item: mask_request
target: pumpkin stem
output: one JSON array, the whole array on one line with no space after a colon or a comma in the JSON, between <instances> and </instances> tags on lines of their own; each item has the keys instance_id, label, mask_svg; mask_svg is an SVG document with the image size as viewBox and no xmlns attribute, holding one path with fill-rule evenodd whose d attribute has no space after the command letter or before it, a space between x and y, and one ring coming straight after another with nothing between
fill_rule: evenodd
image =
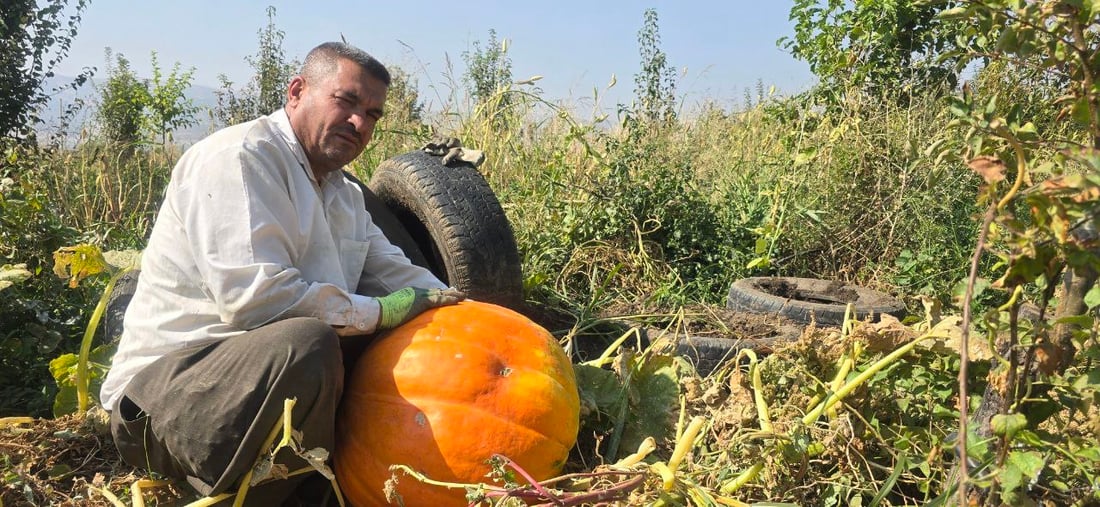
<instances>
[{"instance_id":1,"label":"pumpkin stem","mask_svg":"<svg viewBox=\"0 0 1100 507\"><path fill-rule=\"evenodd\" d=\"M546 499L552 501L554 505L565 505L563 501L544 487L525 470L511 459L501 454L493 454L492 459L500 462L504 465L508 466L517 472L521 476L535 489L537 493L541 495Z\"/></svg>"}]
</instances>

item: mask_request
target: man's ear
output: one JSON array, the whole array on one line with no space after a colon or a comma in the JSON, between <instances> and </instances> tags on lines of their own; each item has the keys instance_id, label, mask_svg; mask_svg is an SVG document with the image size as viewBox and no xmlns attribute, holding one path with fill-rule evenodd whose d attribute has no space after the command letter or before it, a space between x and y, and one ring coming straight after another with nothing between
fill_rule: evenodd
<instances>
[{"instance_id":1,"label":"man's ear","mask_svg":"<svg viewBox=\"0 0 1100 507\"><path fill-rule=\"evenodd\" d=\"M289 83L287 89L287 105L293 107L301 100L303 93L304 95L305 82L302 76L294 76Z\"/></svg>"}]
</instances>

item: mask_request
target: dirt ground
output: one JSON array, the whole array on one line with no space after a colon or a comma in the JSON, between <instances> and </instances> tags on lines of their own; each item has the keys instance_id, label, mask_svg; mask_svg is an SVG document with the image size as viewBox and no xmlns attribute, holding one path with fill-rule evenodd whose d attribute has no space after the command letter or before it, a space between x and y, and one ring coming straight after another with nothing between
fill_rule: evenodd
<instances>
[{"instance_id":1,"label":"dirt ground","mask_svg":"<svg viewBox=\"0 0 1100 507\"><path fill-rule=\"evenodd\" d=\"M69 416L56 419L36 419L24 422L15 418L0 419L0 472L3 478L0 494L0 505L7 507L40 506L115 506L119 496L129 496L135 482L149 479L148 475L135 473L134 469L122 462L112 441L102 411L84 418ZM143 496L147 505L182 505L185 494L170 485L145 488ZM127 497L125 504L134 505Z\"/></svg>"},{"instance_id":2,"label":"dirt ground","mask_svg":"<svg viewBox=\"0 0 1100 507\"><path fill-rule=\"evenodd\" d=\"M152 478L122 462L112 442L103 411L81 418L69 416L56 419L0 418L0 507L48 505L67 506L94 506L135 505L132 496L134 483L147 484ZM650 343L689 336L710 338L746 344L765 354L777 345L794 341L802 331L802 326L771 316L736 312L721 308L697 306L672 313L665 313L639 308L617 308L606 315L607 327L595 329L594 336L602 333L610 338L633 327L643 330L642 337ZM195 499L191 493L170 485L140 487L145 505L183 505ZM562 315L541 315L536 321L552 330L568 329L575 323ZM595 345L588 353L597 354L603 350ZM632 315L628 319L614 315ZM589 336L594 342L606 343Z\"/></svg>"}]
</instances>

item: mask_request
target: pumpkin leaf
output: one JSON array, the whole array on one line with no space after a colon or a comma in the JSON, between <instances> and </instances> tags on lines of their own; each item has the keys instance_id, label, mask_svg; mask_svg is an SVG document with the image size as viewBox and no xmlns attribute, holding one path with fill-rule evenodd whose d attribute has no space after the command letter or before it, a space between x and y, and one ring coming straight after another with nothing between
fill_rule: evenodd
<instances>
[{"instance_id":1,"label":"pumpkin leaf","mask_svg":"<svg viewBox=\"0 0 1100 507\"><path fill-rule=\"evenodd\" d=\"M581 364L573 364L581 400L581 406L588 409L588 414L581 414L592 420L601 418L601 414L616 414L622 401L621 394L622 384L615 372L591 365Z\"/></svg>"},{"instance_id":2,"label":"pumpkin leaf","mask_svg":"<svg viewBox=\"0 0 1100 507\"><path fill-rule=\"evenodd\" d=\"M77 412L78 405L76 375L79 359L77 355L72 353L66 353L50 361L49 368L57 386L58 390L54 400L53 413L56 418ZM109 344L105 344L91 350L89 358L89 392L98 393L103 380L105 376L116 346Z\"/></svg>"},{"instance_id":3,"label":"pumpkin leaf","mask_svg":"<svg viewBox=\"0 0 1100 507\"><path fill-rule=\"evenodd\" d=\"M625 449L637 449L647 437L653 437L659 442L671 439L679 405L679 378L675 358L669 355L651 355L638 362L632 380L627 417L624 427L620 448Z\"/></svg>"},{"instance_id":4,"label":"pumpkin leaf","mask_svg":"<svg viewBox=\"0 0 1100 507\"><path fill-rule=\"evenodd\" d=\"M81 281L87 277L110 271L111 267L104 258L100 249L94 245L86 244L82 244L71 247L63 247L54 252L54 273L61 278L69 278L69 288L76 288Z\"/></svg>"},{"instance_id":5,"label":"pumpkin leaf","mask_svg":"<svg viewBox=\"0 0 1100 507\"><path fill-rule=\"evenodd\" d=\"M0 267L0 291L17 283L20 283L30 278L33 274L26 268L26 264L5 264Z\"/></svg>"}]
</instances>

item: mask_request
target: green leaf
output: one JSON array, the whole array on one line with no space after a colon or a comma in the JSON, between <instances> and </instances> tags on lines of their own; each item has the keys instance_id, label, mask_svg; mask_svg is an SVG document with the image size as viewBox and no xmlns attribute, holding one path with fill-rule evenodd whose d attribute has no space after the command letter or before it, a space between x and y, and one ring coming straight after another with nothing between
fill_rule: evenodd
<instances>
[{"instance_id":1,"label":"green leaf","mask_svg":"<svg viewBox=\"0 0 1100 507\"><path fill-rule=\"evenodd\" d=\"M62 463L54 465L48 472L48 475L51 480L58 480L72 472L72 469L69 465Z\"/></svg>"},{"instance_id":2,"label":"green leaf","mask_svg":"<svg viewBox=\"0 0 1100 507\"><path fill-rule=\"evenodd\" d=\"M72 385L72 381L71 376L75 374L75 370L78 358L75 354L67 353L56 358L50 361L49 368L52 376L59 386L68 385Z\"/></svg>"},{"instance_id":3,"label":"green leaf","mask_svg":"<svg viewBox=\"0 0 1100 507\"><path fill-rule=\"evenodd\" d=\"M766 238L757 238L755 242L754 249L754 253L758 254L763 254L767 252L768 246L768 242Z\"/></svg>"},{"instance_id":4,"label":"green leaf","mask_svg":"<svg viewBox=\"0 0 1100 507\"><path fill-rule=\"evenodd\" d=\"M766 267L771 263L767 257L756 257L749 262L746 266L746 269L753 269L759 267Z\"/></svg>"},{"instance_id":5,"label":"green leaf","mask_svg":"<svg viewBox=\"0 0 1100 507\"><path fill-rule=\"evenodd\" d=\"M651 436L660 442L669 438L672 434L675 417L679 408L679 377L674 357L666 355L647 356L638 366L633 376L631 385L630 406L621 442L620 449L633 451L638 448L645 438Z\"/></svg>"},{"instance_id":6,"label":"green leaf","mask_svg":"<svg viewBox=\"0 0 1100 507\"><path fill-rule=\"evenodd\" d=\"M53 412L54 416L58 417L76 412L78 406L77 391L75 380L78 358L76 354L68 353L51 360L49 364L50 371L59 389L54 399Z\"/></svg>"},{"instance_id":7,"label":"green leaf","mask_svg":"<svg viewBox=\"0 0 1100 507\"><path fill-rule=\"evenodd\" d=\"M996 47L999 51L1010 51L1016 48L1018 44L1016 27L1006 27L1002 32L1000 37L997 42Z\"/></svg>"},{"instance_id":8,"label":"green leaf","mask_svg":"<svg viewBox=\"0 0 1100 507\"><path fill-rule=\"evenodd\" d=\"M1086 328L1090 328L1093 322L1093 318L1089 315L1077 315L1075 316L1067 316L1055 320L1054 324L1069 324L1080 327Z\"/></svg>"},{"instance_id":9,"label":"green leaf","mask_svg":"<svg viewBox=\"0 0 1100 507\"><path fill-rule=\"evenodd\" d=\"M1022 414L1016 412L1011 414L998 414L993 417L990 422L991 429L995 435L1003 436L1010 442L1017 432L1027 427L1027 418Z\"/></svg>"},{"instance_id":10,"label":"green leaf","mask_svg":"<svg viewBox=\"0 0 1100 507\"><path fill-rule=\"evenodd\" d=\"M969 10L965 7L957 7L945 10L939 13L936 17L943 20L963 19L969 16Z\"/></svg>"},{"instance_id":11,"label":"green leaf","mask_svg":"<svg viewBox=\"0 0 1100 507\"><path fill-rule=\"evenodd\" d=\"M1100 286L1096 285L1093 285L1084 297L1084 301L1087 306L1090 310L1096 308L1100 303Z\"/></svg>"},{"instance_id":12,"label":"green leaf","mask_svg":"<svg viewBox=\"0 0 1100 507\"><path fill-rule=\"evenodd\" d=\"M1000 476L1002 486L1004 490L1009 492L1017 490L1023 483L1025 479L1029 482L1037 477L1045 465L1042 454L1036 451L1013 451L1010 452Z\"/></svg>"},{"instance_id":13,"label":"green leaf","mask_svg":"<svg viewBox=\"0 0 1100 507\"><path fill-rule=\"evenodd\" d=\"M809 148L811 149L804 150L798 153L795 158L793 165L796 167L809 164L816 156L816 148Z\"/></svg>"},{"instance_id":14,"label":"green leaf","mask_svg":"<svg viewBox=\"0 0 1100 507\"><path fill-rule=\"evenodd\" d=\"M585 364L574 364L574 369L583 406L597 409L600 414L615 414L622 401L621 391L623 387L616 374L612 371Z\"/></svg>"},{"instance_id":15,"label":"green leaf","mask_svg":"<svg viewBox=\"0 0 1100 507\"><path fill-rule=\"evenodd\" d=\"M1083 449L1077 450L1074 454L1076 457L1092 461L1096 463L1100 463L1100 448L1096 447L1089 447Z\"/></svg>"}]
</instances>

